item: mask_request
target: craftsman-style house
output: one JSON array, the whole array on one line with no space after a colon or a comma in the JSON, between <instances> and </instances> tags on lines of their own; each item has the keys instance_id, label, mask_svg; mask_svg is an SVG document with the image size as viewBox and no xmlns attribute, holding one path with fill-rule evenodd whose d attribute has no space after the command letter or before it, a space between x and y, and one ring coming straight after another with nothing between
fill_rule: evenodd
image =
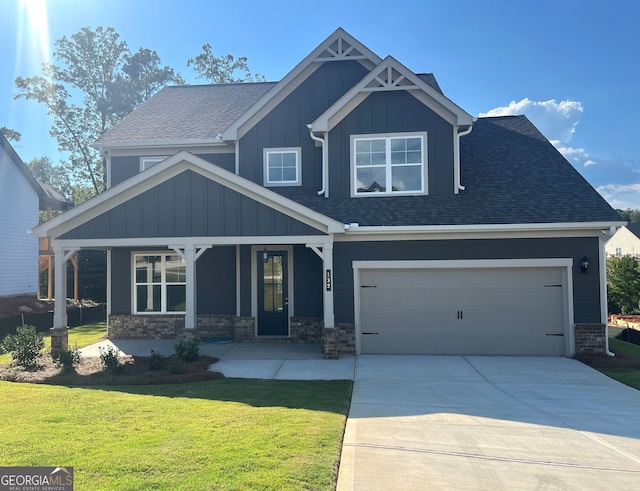
<instances>
[{"instance_id":1,"label":"craftsman-style house","mask_svg":"<svg viewBox=\"0 0 640 491\"><path fill-rule=\"evenodd\" d=\"M510 354L572 355L577 351L606 349L606 292L603 237L623 224L616 213L524 116L474 118L445 96L432 74L415 73L390 56L383 59L339 28L278 82L170 87L163 89L96 141L107 163L108 191L34 230L36 235L53 238L56 264L61 266L76 249L91 248L107 249L109 336L116 338L171 338L194 335L254 342L319 342L328 357L341 352L372 353ZM55 329L66 327L64 302L56 302ZM60 274L56 286L62 296L65 277Z\"/></svg>"}]
</instances>

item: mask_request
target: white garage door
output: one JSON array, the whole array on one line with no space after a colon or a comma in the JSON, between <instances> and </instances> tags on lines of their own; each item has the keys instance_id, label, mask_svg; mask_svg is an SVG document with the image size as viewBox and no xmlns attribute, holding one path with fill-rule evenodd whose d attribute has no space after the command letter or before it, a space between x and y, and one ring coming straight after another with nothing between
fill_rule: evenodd
<instances>
[{"instance_id":1,"label":"white garage door","mask_svg":"<svg viewBox=\"0 0 640 491\"><path fill-rule=\"evenodd\" d=\"M521 355L565 355L565 322L563 269L555 267L532 267L526 268L450 269L360 269L360 335L362 353L484 354Z\"/></svg>"}]
</instances>

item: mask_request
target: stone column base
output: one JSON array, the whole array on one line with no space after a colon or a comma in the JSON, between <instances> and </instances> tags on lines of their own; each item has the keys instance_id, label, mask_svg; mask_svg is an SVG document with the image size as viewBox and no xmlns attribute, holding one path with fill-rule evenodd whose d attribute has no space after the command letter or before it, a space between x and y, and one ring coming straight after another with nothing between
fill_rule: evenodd
<instances>
[{"instance_id":1,"label":"stone column base","mask_svg":"<svg viewBox=\"0 0 640 491\"><path fill-rule=\"evenodd\" d=\"M57 359L62 351L68 351L68 337L69 327L64 327L62 328L50 328L51 338L51 356Z\"/></svg>"},{"instance_id":2,"label":"stone column base","mask_svg":"<svg viewBox=\"0 0 640 491\"><path fill-rule=\"evenodd\" d=\"M576 323L574 332L575 334L575 350L577 354L584 353L604 353L606 350L606 325L601 323Z\"/></svg>"}]
</instances>

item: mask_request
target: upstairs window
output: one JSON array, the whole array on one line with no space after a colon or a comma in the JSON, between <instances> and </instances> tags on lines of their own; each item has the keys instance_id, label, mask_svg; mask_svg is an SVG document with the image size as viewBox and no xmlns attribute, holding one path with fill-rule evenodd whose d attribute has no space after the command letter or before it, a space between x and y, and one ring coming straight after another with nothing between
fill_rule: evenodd
<instances>
[{"instance_id":1,"label":"upstairs window","mask_svg":"<svg viewBox=\"0 0 640 491\"><path fill-rule=\"evenodd\" d=\"M140 157L140 172L141 172L155 165L168 157L164 156L151 156L149 157Z\"/></svg>"},{"instance_id":2,"label":"upstairs window","mask_svg":"<svg viewBox=\"0 0 640 491\"><path fill-rule=\"evenodd\" d=\"M301 147L291 147L289 148L269 148L264 150L264 186L297 186L301 185Z\"/></svg>"},{"instance_id":3,"label":"upstairs window","mask_svg":"<svg viewBox=\"0 0 640 491\"><path fill-rule=\"evenodd\" d=\"M352 136L352 150L351 154L353 182L352 195L367 195L426 194L427 185L426 144L426 133L412 134L372 135Z\"/></svg>"}]
</instances>

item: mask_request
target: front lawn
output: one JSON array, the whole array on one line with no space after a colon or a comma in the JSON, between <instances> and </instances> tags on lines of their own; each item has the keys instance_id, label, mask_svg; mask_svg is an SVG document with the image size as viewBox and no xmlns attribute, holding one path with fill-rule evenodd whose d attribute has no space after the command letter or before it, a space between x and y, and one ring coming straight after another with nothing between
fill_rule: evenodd
<instances>
[{"instance_id":1,"label":"front lawn","mask_svg":"<svg viewBox=\"0 0 640 491\"><path fill-rule=\"evenodd\" d=\"M80 348L85 347L100 341L106 334L106 322L100 322L76 327L69 329L69 340L68 338L69 347L73 347L76 342ZM11 363L11 356L5 352L4 354L0 354L0 364ZM49 350L51 343L51 338L49 333L45 333L45 350Z\"/></svg>"},{"instance_id":2,"label":"front lawn","mask_svg":"<svg viewBox=\"0 0 640 491\"><path fill-rule=\"evenodd\" d=\"M604 368L598 369L603 373L614 379L619 381L625 384L640 390L640 346L632 343L613 338L609 338L609 343L610 351L614 352L617 358L624 358L626 361L630 359L635 361L635 366L612 368Z\"/></svg>"},{"instance_id":3,"label":"front lawn","mask_svg":"<svg viewBox=\"0 0 640 491\"><path fill-rule=\"evenodd\" d=\"M351 393L351 381L268 381L233 379L220 380L176 385L80 388L0 382L0 421L4 422L0 438L0 466L74 466L75 490L95 489L112 490L183 489L187 490L228 489L329 490L335 488L343 431Z\"/></svg>"}]
</instances>

